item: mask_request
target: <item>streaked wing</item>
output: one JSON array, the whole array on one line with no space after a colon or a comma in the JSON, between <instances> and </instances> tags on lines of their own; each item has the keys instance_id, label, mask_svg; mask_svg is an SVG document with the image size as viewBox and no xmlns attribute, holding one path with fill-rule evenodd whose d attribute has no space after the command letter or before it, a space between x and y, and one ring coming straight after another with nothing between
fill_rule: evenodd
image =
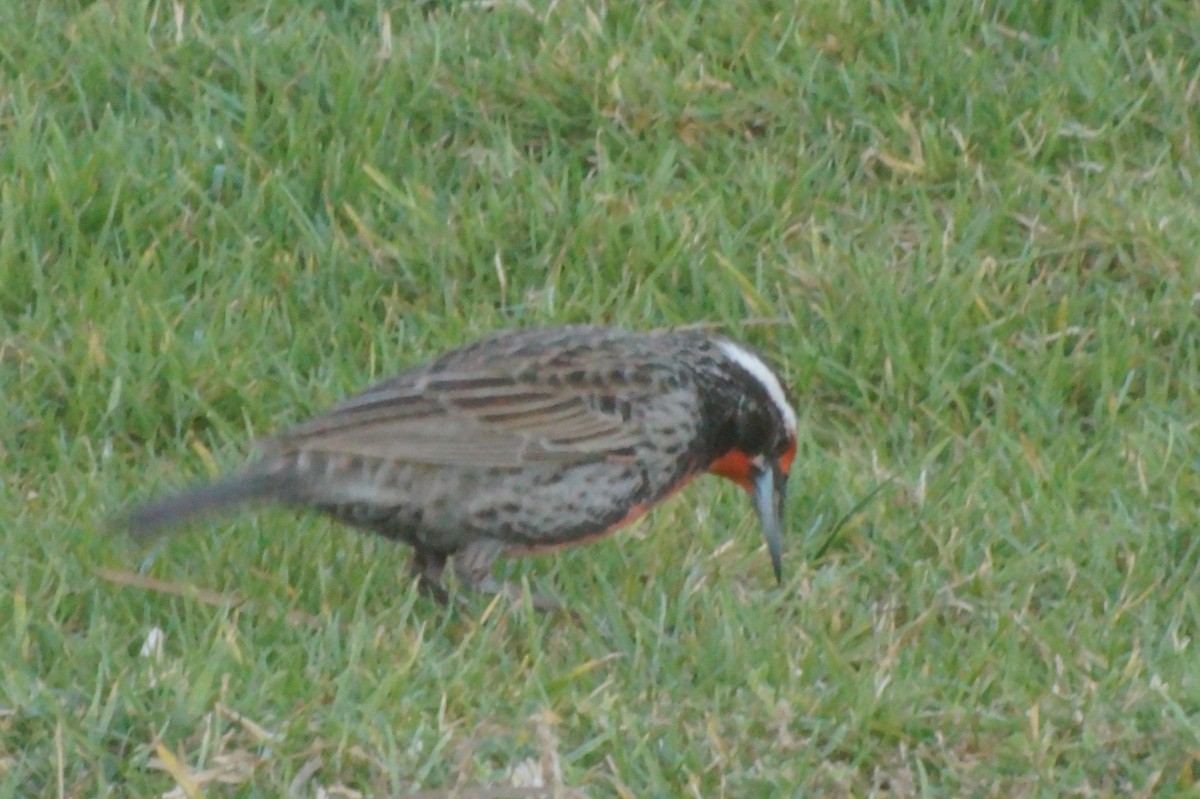
<instances>
[{"instance_id":1,"label":"streaked wing","mask_svg":"<svg viewBox=\"0 0 1200 799\"><path fill-rule=\"evenodd\" d=\"M532 385L501 374L433 374L419 372L399 377L342 402L326 413L294 428L275 440L274 446L286 450L306 450L435 465L519 466L535 462L581 462L630 453L642 436L638 420L597 410L591 390Z\"/></svg>"}]
</instances>

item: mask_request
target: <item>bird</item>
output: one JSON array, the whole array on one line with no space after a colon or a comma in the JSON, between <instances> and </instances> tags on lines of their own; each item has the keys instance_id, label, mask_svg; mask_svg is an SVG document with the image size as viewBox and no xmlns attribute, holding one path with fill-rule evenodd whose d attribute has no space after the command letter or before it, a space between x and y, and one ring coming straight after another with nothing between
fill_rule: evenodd
<instances>
[{"instance_id":1,"label":"bird","mask_svg":"<svg viewBox=\"0 0 1200 799\"><path fill-rule=\"evenodd\" d=\"M151 501L127 513L119 523L139 538L245 505L272 504L320 512L352 526L411 546L410 573L424 591L445 602L447 564L459 585L471 592L522 597L521 587L492 577L495 560L585 543L626 526L703 474L712 473L736 483L749 495L762 529L777 583L783 583L781 533L788 476L797 451L797 417L778 374L753 348L724 336L693 328L638 331L599 325L566 325L501 331L452 350L379 383L274 436L260 441L246 466L214 482ZM541 610L559 607L553 598L531 595L532 604Z\"/></svg>"}]
</instances>

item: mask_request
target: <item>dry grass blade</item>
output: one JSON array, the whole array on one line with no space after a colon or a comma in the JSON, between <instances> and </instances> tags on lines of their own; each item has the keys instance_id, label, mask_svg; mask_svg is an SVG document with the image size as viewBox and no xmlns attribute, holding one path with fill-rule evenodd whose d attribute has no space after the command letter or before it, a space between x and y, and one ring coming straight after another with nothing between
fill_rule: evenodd
<instances>
[{"instance_id":1,"label":"dry grass blade","mask_svg":"<svg viewBox=\"0 0 1200 799\"><path fill-rule=\"evenodd\" d=\"M125 571L106 568L98 568L95 573L106 581L124 587L136 588L163 594L196 600L204 604L216 607L228 607L254 608L253 603L248 602L237 595L223 593L188 584L173 583ZM319 617L296 610L292 610L282 615L286 621L296 626L319 627L324 624Z\"/></svg>"}]
</instances>

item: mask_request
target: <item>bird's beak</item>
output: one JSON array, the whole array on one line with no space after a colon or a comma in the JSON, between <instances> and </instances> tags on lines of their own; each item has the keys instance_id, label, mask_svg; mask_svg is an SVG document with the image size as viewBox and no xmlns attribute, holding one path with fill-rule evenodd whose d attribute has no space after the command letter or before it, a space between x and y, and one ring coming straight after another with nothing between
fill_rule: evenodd
<instances>
[{"instance_id":1,"label":"bird's beak","mask_svg":"<svg viewBox=\"0 0 1200 799\"><path fill-rule=\"evenodd\" d=\"M786 493L786 477L777 463L765 463L757 470L752 479L752 498L755 510L759 517L777 581L782 584L782 552L781 531Z\"/></svg>"}]
</instances>

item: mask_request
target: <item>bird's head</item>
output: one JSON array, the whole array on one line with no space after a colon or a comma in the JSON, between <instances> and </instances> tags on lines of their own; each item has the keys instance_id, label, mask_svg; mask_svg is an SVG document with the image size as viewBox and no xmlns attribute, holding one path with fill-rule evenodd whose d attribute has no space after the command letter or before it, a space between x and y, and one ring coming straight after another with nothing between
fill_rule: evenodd
<instances>
[{"instance_id":1,"label":"bird's head","mask_svg":"<svg viewBox=\"0 0 1200 799\"><path fill-rule=\"evenodd\" d=\"M714 420L713 439L715 459L708 465L708 471L737 483L749 494L759 517L777 580L782 581L781 538L788 475L797 450L796 415L775 372L752 350L729 340L716 339L717 374L711 389L714 395L708 417Z\"/></svg>"}]
</instances>

